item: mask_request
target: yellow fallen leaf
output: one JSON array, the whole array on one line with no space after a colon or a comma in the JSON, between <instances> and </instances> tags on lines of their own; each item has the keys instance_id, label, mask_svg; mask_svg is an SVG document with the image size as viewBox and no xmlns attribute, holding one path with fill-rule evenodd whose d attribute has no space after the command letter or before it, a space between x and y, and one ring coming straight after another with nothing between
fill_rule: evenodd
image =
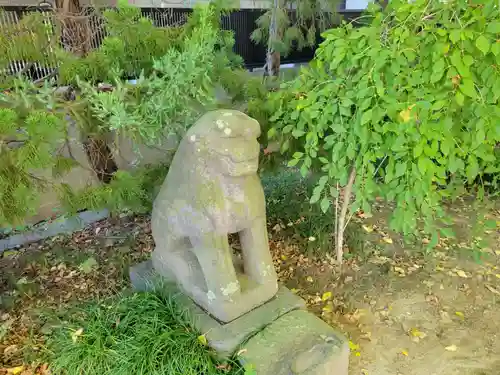
<instances>
[{"instance_id":1,"label":"yellow fallen leaf","mask_svg":"<svg viewBox=\"0 0 500 375\"><path fill-rule=\"evenodd\" d=\"M331 305L327 305L323 307L322 310L324 312L331 312L333 311L333 307Z\"/></svg>"},{"instance_id":2,"label":"yellow fallen leaf","mask_svg":"<svg viewBox=\"0 0 500 375\"><path fill-rule=\"evenodd\" d=\"M351 351L356 351L360 349L359 345L354 343L351 341L349 341L349 347Z\"/></svg>"},{"instance_id":3,"label":"yellow fallen leaf","mask_svg":"<svg viewBox=\"0 0 500 375\"><path fill-rule=\"evenodd\" d=\"M368 375L368 370L364 369L361 369L361 374L364 375Z\"/></svg>"},{"instance_id":4,"label":"yellow fallen leaf","mask_svg":"<svg viewBox=\"0 0 500 375\"><path fill-rule=\"evenodd\" d=\"M19 374L24 370L24 366L16 366L18 367L9 368L7 369L7 373L10 374L15 375Z\"/></svg>"},{"instance_id":5,"label":"yellow fallen leaf","mask_svg":"<svg viewBox=\"0 0 500 375\"><path fill-rule=\"evenodd\" d=\"M500 274L495 274L495 277L500 279Z\"/></svg>"},{"instance_id":6,"label":"yellow fallen leaf","mask_svg":"<svg viewBox=\"0 0 500 375\"><path fill-rule=\"evenodd\" d=\"M420 331L416 328L412 328L410 331L410 335L416 338L422 338L422 339L426 337L426 335L425 333Z\"/></svg>"},{"instance_id":7,"label":"yellow fallen leaf","mask_svg":"<svg viewBox=\"0 0 500 375\"><path fill-rule=\"evenodd\" d=\"M356 352L355 355L356 357L360 357L361 356L360 352Z\"/></svg>"},{"instance_id":8,"label":"yellow fallen leaf","mask_svg":"<svg viewBox=\"0 0 500 375\"><path fill-rule=\"evenodd\" d=\"M314 281L312 277L310 276L309 276L305 279L309 282L312 283Z\"/></svg>"},{"instance_id":9,"label":"yellow fallen leaf","mask_svg":"<svg viewBox=\"0 0 500 375\"><path fill-rule=\"evenodd\" d=\"M76 342L78 339L83 333L83 328L79 328L79 329L72 333L72 335L71 335L73 343L77 343Z\"/></svg>"},{"instance_id":10,"label":"yellow fallen leaf","mask_svg":"<svg viewBox=\"0 0 500 375\"><path fill-rule=\"evenodd\" d=\"M383 237L383 241L389 244L393 244L393 242L392 238L388 237Z\"/></svg>"},{"instance_id":11,"label":"yellow fallen leaf","mask_svg":"<svg viewBox=\"0 0 500 375\"><path fill-rule=\"evenodd\" d=\"M289 258L285 255L281 255L281 259L284 261L288 259Z\"/></svg>"},{"instance_id":12,"label":"yellow fallen leaf","mask_svg":"<svg viewBox=\"0 0 500 375\"><path fill-rule=\"evenodd\" d=\"M402 350L401 353L402 354L405 356L408 356L409 355L408 351L404 350Z\"/></svg>"},{"instance_id":13,"label":"yellow fallen leaf","mask_svg":"<svg viewBox=\"0 0 500 375\"><path fill-rule=\"evenodd\" d=\"M372 231L374 230L373 226L369 225L371 226L366 225L362 225L362 228L368 233L374 232Z\"/></svg>"},{"instance_id":14,"label":"yellow fallen leaf","mask_svg":"<svg viewBox=\"0 0 500 375\"><path fill-rule=\"evenodd\" d=\"M495 253L497 256L500 256L500 250L496 250Z\"/></svg>"},{"instance_id":15,"label":"yellow fallen leaf","mask_svg":"<svg viewBox=\"0 0 500 375\"><path fill-rule=\"evenodd\" d=\"M332 294L329 290L328 292L323 293L322 297L322 301L326 301L332 298Z\"/></svg>"},{"instance_id":16,"label":"yellow fallen leaf","mask_svg":"<svg viewBox=\"0 0 500 375\"><path fill-rule=\"evenodd\" d=\"M463 319L465 318L463 313L459 311L457 311L456 310L455 315Z\"/></svg>"},{"instance_id":17,"label":"yellow fallen leaf","mask_svg":"<svg viewBox=\"0 0 500 375\"><path fill-rule=\"evenodd\" d=\"M458 347L454 344L446 347L445 346L445 350L452 352L456 352L458 349Z\"/></svg>"},{"instance_id":18,"label":"yellow fallen leaf","mask_svg":"<svg viewBox=\"0 0 500 375\"><path fill-rule=\"evenodd\" d=\"M202 345L206 346L208 343L207 339L205 335L201 335L197 337L198 341L201 343L202 343Z\"/></svg>"},{"instance_id":19,"label":"yellow fallen leaf","mask_svg":"<svg viewBox=\"0 0 500 375\"><path fill-rule=\"evenodd\" d=\"M294 288L293 287L290 291L295 294L298 293L298 289Z\"/></svg>"},{"instance_id":20,"label":"yellow fallen leaf","mask_svg":"<svg viewBox=\"0 0 500 375\"><path fill-rule=\"evenodd\" d=\"M462 270L457 270L456 273L459 277L466 278L468 278L467 274Z\"/></svg>"},{"instance_id":21,"label":"yellow fallen leaf","mask_svg":"<svg viewBox=\"0 0 500 375\"><path fill-rule=\"evenodd\" d=\"M399 273L400 275L404 276L405 274L405 270L403 268L396 266L394 267L394 271Z\"/></svg>"}]
</instances>

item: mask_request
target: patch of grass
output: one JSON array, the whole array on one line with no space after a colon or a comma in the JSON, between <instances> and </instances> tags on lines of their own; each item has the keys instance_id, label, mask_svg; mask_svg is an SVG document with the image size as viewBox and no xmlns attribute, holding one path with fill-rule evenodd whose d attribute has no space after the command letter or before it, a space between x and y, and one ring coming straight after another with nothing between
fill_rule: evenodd
<instances>
[{"instance_id":1,"label":"patch of grass","mask_svg":"<svg viewBox=\"0 0 500 375\"><path fill-rule=\"evenodd\" d=\"M235 367L229 372L219 368L213 352L199 340L199 334L193 327L188 313L177 306L174 298L160 293L137 293L113 298L108 301L84 306L71 314L70 319L54 335L48 344L52 374L79 375L196 375L239 374L241 370Z\"/></svg>"}]
</instances>

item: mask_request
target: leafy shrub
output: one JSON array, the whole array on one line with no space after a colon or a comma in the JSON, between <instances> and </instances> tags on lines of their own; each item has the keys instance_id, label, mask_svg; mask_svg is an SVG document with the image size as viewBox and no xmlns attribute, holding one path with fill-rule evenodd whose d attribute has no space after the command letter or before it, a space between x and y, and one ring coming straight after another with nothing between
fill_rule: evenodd
<instances>
[{"instance_id":1,"label":"leafy shrub","mask_svg":"<svg viewBox=\"0 0 500 375\"><path fill-rule=\"evenodd\" d=\"M59 71L60 84L77 84L76 78L91 83L114 80L114 71L120 71L123 76L129 78L137 77L142 72L147 75L152 72L154 59L158 59L165 55L170 49L180 47L182 40L182 27L169 27L163 28L154 26L153 21L141 15L141 8L128 5L128 2L119 2L119 8L105 10L102 14L101 26L107 34L98 49L91 51L84 58L68 53L59 52L62 61Z\"/></svg>"},{"instance_id":2,"label":"leafy shrub","mask_svg":"<svg viewBox=\"0 0 500 375\"><path fill-rule=\"evenodd\" d=\"M181 48L169 48L161 58L153 59L153 72L148 76L142 74L134 84L123 83L120 79L121 75L118 71L113 73L115 78L113 90L104 92L96 90L90 83L78 80L78 84L82 89L82 95L89 101L92 111L110 130L124 133L149 144L154 144L164 135L175 133L182 135L201 112L215 105L216 99L214 90L219 81L219 73L230 70L231 65L236 62L232 59L224 46L228 43L227 36L219 30L219 23L220 11L214 4L196 10L183 35L185 39Z\"/></svg>"},{"instance_id":3,"label":"leafy shrub","mask_svg":"<svg viewBox=\"0 0 500 375\"><path fill-rule=\"evenodd\" d=\"M280 140L282 151L291 156L289 166L299 166L304 175L312 168L320 173L310 203L319 202L323 212L327 212L343 187L351 187L355 198L350 208L351 212L361 209L369 214L371 202L378 196L397 203L390 227L407 234L416 232L419 217L423 218L425 231L433 233L433 244L437 243L436 220L446 221L441 202L465 183L480 182L484 174L499 172L497 144L500 140L498 124L500 120L500 15L497 4L490 2L458 0L432 1L417 0L413 2L394 0L384 9L372 4L367 16L372 20L368 26L356 28L349 24L327 31L314 60L299 76L280 91L270 95L268 109L271 114L269 136ZM447 228L441 228L441 232L448 233Z\"/></svg>"}]
</instances>

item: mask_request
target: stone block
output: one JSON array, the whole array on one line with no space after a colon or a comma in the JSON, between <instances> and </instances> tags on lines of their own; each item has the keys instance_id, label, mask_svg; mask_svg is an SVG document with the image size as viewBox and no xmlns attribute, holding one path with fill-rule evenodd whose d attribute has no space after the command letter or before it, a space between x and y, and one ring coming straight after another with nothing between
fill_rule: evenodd
<instances>
[{"instance_id":1,"label":"stone block","mask_svg":"<svg viewBox=\"0 0 500 375\"><path fill-rule=\"evenodd\" d=\"M176 136L165 137L159 144L155 144L147 145L118 134L113 133L109 133L107 141L118 169L129 171L139 167L143 167L147 165L157 165L169 162L179 142Z\"/></svg>"},{"instance_id":2,"label":"stone block","mask_svg":"<svg viewBox=\"0 0 500 375\"><path fill-rule=\"evenodd\" d=\"M58 151L58 155L74 159L78 164L62 176L55 178L50 169L32 171L32 174L49 182L49 187L40 193L39 204L36 215L30 217L25 220L25 224L34 224L65 213L59 199L58 192L54 189L50 187L50 184L58 185L63 184L67 184L76 191L81 190L89 186L98 186L100 183L89 162L81 139L81 133L73 122L68 122L68 128L67 139L61 141Z\"/></svg>"},{"instance_id":3,"label":"stone block","mask_svg":"<svg viewBox=\"0 0 500 375\"><path fill-rule=\"evenodd\" d=\"M205 335L209 344L217 353L222 358L230 357L239 347L244 342L251 336L290 311L305 308L305 302L286 288L281 285L276 296L266 303L228 323L222 323L207 313L188 297L180 292L175 286L160 276L154 270L150 260L134 266L130 270L130 277L134 289L142 291L153 290L159 287L169 289L169 293L175 296L177 303L183 308L187 309L192 317L196 328Z\"/></svg>"},{"instance_id":4,"label":"stone block","mask_svg":"<svg viewBox=\"0 0 500 375\"><path fill-rule=\"evenodd\" d=\"M349 346L346 338L316 316L303 310L298 310L285 314L258 333L242 346L245 350L239 357L240 362L247 367L253 368L257 375L348 375Z\"/></svg>"}]
</instances>

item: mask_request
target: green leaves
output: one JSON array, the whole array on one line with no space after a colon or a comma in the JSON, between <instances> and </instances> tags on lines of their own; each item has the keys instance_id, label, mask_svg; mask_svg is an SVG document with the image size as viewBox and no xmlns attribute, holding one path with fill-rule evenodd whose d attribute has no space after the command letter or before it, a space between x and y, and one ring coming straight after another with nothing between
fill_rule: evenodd
<instances>
[{"instance_id":1,"label":"green leaves","mask_svg":"<svg viewBox=\"0 0 500 375\"><path fill-rule=\"evenodd\" d=\"M476 40L475 46L485 55L489 52L490 48L490 42L484 35L480 35Z\"/></svg>"},{"instance_id":2,"label":"green leaves","mask_svg":"<svg viewBox=\"0 0 500 375\"><path fill-rule=\"evenodd\" d=\"M455 50L450 57L450 60L452 64L457 70L460 75L464 77L468 77L470 76L470 72L469 68L465 65L462 59L462 57L459 50Z\"/></svg>"},{"instance_id":3,"label":"green leaves","mask_svg":"<svg viewBox=\"0 0 500 375\"><path fill-rule=\"evenodd\" d=\"M409 2L395 0L374 14L369 26L353 28L345 24L328 33L309 69L301 73L285 92L274 93L270 96L286 98L299 92L307 92L307 106L318 110L311 115L305 107L298 117L279 115L272 125L293 150L315 158L309 166L300 168L327 178L331 186L345 186L349 178L348 172L354 166L357 172L351 208L369 207L375 196L396 202L392 224L394 229L407 233L415 232L419 216L423 219L427 233L439 233L433 224L444 215L440 205L442 199L455 193L456 182L468 180L472 185L486 171L497 171L497 146L500 142L499 122L500 79L498 72L500 45L497 41L500 15L492 10L483 14L478 7L466 6L450 17L450 2ZM325 193L324 180L314 190L310 203L319 203L324 213L330 209L332 197ZM432 14L432 20L425 21L425 32L415 33L415 25L403 22L393 23L394 19L421 20L423 14ZM284 98L276 110L293 113L296 103L289 103ZM299 163L295 154L290 163Z\"/></svg>"},{"instance_id":4,"label":"green leaves","mask_svg":"<svg viewBox=\"0 0 500 375\"><path fill-rule=\"evenodd\" d=\"M471 79L465 78L461 81L460 88L461 92L468 96L472 98L476 98L476 93L473 80ZM463 105L463 101L462 99L462 104L459 105Z\"/></svg>"},{"instance_id":5,"label":"green leaves","mask_svg":"<svg viewBox=\"0 0 500 375\"><path fill-rule=\"evenodd\" d=\"M434 83L440 80L443 76L445 69L445 60L441 57L434 65L433 67L432 74L430 79L432 83Z\"/></svg>"}]
</instances>

